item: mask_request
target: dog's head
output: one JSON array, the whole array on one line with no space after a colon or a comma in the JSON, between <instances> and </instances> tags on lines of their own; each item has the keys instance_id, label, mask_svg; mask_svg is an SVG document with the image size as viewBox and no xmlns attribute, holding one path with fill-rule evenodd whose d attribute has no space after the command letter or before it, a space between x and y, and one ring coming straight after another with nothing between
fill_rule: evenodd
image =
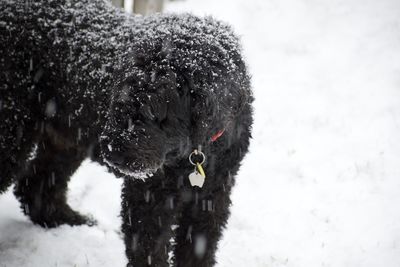
<instances>
[{"instance_id":1,"label":"dog's head","mask_svg":"<svg viewBox=\"0 0 400 267\"><path fill-rule=\"evenodd\" d=\"M107 121L101 136L101 148L104 161L118 173L139 178L146 178L159 169L164 165L173 164L187 158L193 148L207 143L212 135L225 128L247 100L249 86L244 64L232 39L226 38L226 49L216 41L212 44L211 37L207 39L208 45L201 45L193 48L193 35L187 35L187 41L178 40L174 43L168 40L168 35L164 38L155 38L150 36L142 42L137 43L133 53L127 53L120 65L112 95ZM236 134L231 130L232 135Z\"/></svg>"},{"instance_id":2,"label":"dog's head","mask_svg":"<svg viewBox=\"0 0 400 267\"><path fill-rule=\"evenodd\" d=\"M146 178L163 166L177 158L186 156L190 147L190 126L191 122L190 105L190 97L177 90L176 73L162 69L148 72L134 67L128 77L122 79L113 90L111 103L107 122L101 136L102 155L106 163L119 173L137 178Z\"/></svg>"}]
</instances>

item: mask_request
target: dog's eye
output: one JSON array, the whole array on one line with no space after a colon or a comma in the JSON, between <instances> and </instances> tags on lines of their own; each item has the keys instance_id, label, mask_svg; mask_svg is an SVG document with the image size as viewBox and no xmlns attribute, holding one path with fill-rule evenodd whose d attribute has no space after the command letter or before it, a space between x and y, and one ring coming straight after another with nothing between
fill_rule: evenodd
<instances>
[{"instance_id":1,"label":"dog's eye","mask_svg":"<svg viewBox=\"0 0 400 267\"><path fill-rule=\"evenodd\" d=\"M163 118L165 119L162 119L159 123L161 129L163 130L168 124L168 122L167 118Z\"/></svg>"}]
</instances>

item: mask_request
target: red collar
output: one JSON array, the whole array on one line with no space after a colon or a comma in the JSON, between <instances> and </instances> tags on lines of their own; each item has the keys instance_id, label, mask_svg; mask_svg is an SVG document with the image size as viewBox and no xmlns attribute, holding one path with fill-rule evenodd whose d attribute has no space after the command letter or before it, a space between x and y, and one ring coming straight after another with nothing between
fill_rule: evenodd
<instances>
[{"instance_id":1,"label":"red collar","mask_svg":"<svg viewBox=\"0 0 400 267\"><path fill-rule=\"evenodd\" d=\"M211 142L214 142L218 140L216 139L219 139L223 134L225 130L226 129L221 129L223 130L218 131L216 134L211 137Z\"/></svg>"}]
</instances>

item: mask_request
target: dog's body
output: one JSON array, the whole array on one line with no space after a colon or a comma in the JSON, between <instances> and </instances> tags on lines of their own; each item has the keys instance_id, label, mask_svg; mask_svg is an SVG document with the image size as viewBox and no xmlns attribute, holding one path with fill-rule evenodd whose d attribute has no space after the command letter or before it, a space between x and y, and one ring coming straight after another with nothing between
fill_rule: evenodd
<instances>
[{"instance_id":1,"label":"dog's body","mask_svg":"<svg viewBox=\"0 0 400 267\"><path fill-rule=\"evenodd\" d=\"M210 18L202 19L189 15L162 15L144 18L129 16L102 0L63 1L51 0L15 2L6 0L0 4L0 193L15 181L15 192L25 213L36 223L46 227L54 227L60 224L80 225L91 221L73 210L66 203L66 191L69 178L84 159L88 157L107 166L118 176L124 178L122 201L123 232L125 236L126 250L130 266L200 266L212 266L215 262L214 256L218 241L229 214L230 193L239 164L248 148L252 121L250 84L236 38L227 26ZM189 153L200 146L206 157L205 164L206 179L203 188L191 187L187 177L194 169L188 159ZM173 250L175 255L170 259L168 253Z\"/></svg>"}]
</instances>

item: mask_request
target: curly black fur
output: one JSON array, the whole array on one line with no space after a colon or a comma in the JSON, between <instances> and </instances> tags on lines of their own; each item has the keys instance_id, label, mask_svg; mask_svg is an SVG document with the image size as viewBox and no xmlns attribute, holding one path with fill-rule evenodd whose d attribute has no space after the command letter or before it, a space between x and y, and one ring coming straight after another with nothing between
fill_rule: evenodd
<instances>
[{"instance_id":1,"label":"curly black fur","mask_svg":"<svg viewBox=\"0 0 400 267\"><path fill-rule=\"evenodd\" d=\"M127 15L103 0L64 0L16 1L6 0L0 3L0 193L14 181L15 191L24 212L36 223L46 227L53 227L64 223L74 225L92 222L72 209L66 203L67 182L82 160L88 157L107 166L119 177L123 177L122 214L128 266L213 266L215 262L214 254L229 214L230 194L239 165L248 148L252 121L250 82L240 52L238 41L228 26L211 18L199 18L188 14L139 17ZM195 169L188 160L189 153L200 146L207 158L204 167L207 177L203 188L191 187L187 176ZM213 143L211 137L223 130L223 135Z\"/></svg>"}]
</instances>

